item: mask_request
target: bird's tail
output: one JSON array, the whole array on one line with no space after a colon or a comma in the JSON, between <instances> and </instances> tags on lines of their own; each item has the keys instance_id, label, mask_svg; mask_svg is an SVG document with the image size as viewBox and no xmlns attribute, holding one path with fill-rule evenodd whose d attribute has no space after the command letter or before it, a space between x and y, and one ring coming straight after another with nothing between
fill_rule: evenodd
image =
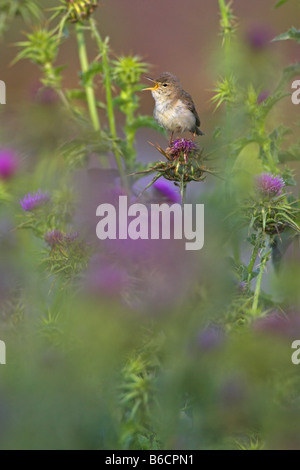
<instances>
[{"instance_id":1,"label":"bird's tail","mask_svg":"<svg viewBox=\"0 0 300 470\"><path fill-rule=\"evenodd\" d=\"M206 134L197 127L196 130L196 135L200 135L203 136Z\"/></svg>"}]
</instances>

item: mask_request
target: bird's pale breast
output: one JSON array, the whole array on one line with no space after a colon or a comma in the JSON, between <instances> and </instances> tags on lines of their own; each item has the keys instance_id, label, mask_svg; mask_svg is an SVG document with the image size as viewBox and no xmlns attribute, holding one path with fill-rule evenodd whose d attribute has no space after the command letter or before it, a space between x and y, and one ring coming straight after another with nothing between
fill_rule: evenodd
<instances>
[{"instance_id":1,"label":"bird's pale breast","mask_svg":"<svg viewBox=\"0 0 300 470\"><path fill-rule=\"evenodd\" d=\"M194 115L183 102L179 98L175 101L169 101L156 99L156 102L154 110L154 117L162 127L171 132L178 132L193 131L196 124L196 120Z\"/></svg>"}]
</instances>

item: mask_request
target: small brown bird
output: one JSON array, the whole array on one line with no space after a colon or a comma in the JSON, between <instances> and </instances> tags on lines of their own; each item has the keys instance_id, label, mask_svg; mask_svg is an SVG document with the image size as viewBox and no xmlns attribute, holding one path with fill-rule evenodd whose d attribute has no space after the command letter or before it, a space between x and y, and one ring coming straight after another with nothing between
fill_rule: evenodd
<instances>
[{"instance_id":1,"label":"small brown bird","mask_svg":"<svg viewBox=\"0 0 300 470\"><path fill-rule=\"evenodd\" d=\"M164 72L155 80L149 77L145 77L156 85L150 88L146 88L143 90L150 90L155 101L154 113L153 114L156 121L169 132L171 133L170 142L171 143L175 132L182 133L188 131L192 133L194 138L197 135L206 135L199 129L200 125L200 120L194 104L191 95L184 91L178 79L172 74L168 72Z\"/></svg>"}]
</instances>

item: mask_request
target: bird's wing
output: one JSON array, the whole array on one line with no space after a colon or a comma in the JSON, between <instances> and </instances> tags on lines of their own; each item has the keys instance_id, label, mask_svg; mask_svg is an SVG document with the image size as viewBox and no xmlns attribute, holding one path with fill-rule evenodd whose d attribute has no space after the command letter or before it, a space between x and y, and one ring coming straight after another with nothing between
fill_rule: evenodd
<instances>
[{"instance_id":1,"label":"bird's wing","mask_svg":"<svg viewBox=\"0 0 300 470\"><path fill-rule=\"evenodd\" d=\"M196 119L196 126L199 127L200 125L200 119L197 112L191 96L190 94L184 91L183 94L183 100L187 105L189 109L194 115Z\"/></svg>"}]
</instances>

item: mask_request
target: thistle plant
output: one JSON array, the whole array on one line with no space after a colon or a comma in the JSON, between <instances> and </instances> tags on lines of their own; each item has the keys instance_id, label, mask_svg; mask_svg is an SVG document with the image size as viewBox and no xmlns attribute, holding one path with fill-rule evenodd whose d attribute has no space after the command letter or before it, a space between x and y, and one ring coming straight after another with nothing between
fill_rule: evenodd
<instances>
[{"instance_id":1,"label":"thistle plant","mask_svg":"<svg viewBox=\"0 0 300 470\"><path fill-rule=\"evenodd\" d=\"M122 149L124 153L125 157L126 166L128 170L133 170L136 158L136 152L134 148L135 136L139 127L151 126L157 129L158 126L155 125L153 119L146 116L136 116L136 112L139 106L139 99L137 93L143 89L143 87L140 83L141 75L147 72L148 68L147 64L141 61L140 56L130 56L126 57L120 57L119 59L112 62L112 79L120 89L120 93L116 100L119 108L125 115L125 122L124 131L126 138L126 142Z\"/></svg>"},{"instance_id":2,"label":"thistle plant","mask_svg":"<svg viewBox=\"0 0 300 470\"><path fill-rule=\"evenodd\" d=\"M79 237L77 233L64 234L59 230L51 230L44 234L44 239L50 250L45 250L43 254L42 262L49 272L49 275L54 276L55 279L62 278L64 289L70 281L75 279L87 266L90 253L89 249Z\"/></svg>"},{"instance_id":3,"label":"thistle plant","mask_svg":"<svg viewBox=\"0 0 300 470\"><path fill-rule=\"evenodd\" d=\"M139 82L142 74L147 71L147 65L137 56L123 56L113 60L108 38L102 39L100 32L92 15L99 2L88 0L61 0L61 5L51 8L50 24L55 23L53 27L42 27L26 35L26 41L19 42L17 46L21 49L15 60L27 59L39 66L43 74L42 81L43 85L52 88L58 93L63 104L81 126L86 118L81 109L73 101L81 98L87 105L91 125L100 142L112 142L111 146L123 184L127 188L124 166L127 170L134 170L136 166L135 136L138 129L142 127L150 127L161 130L152 117L142 116L137 113L139 105L138 93L142 88ZM79 60L81 68L80 75L80 89L66 90L62 88L62 74L64 67L55 65L58 52L62 42L67 39L67 29L74 29L77 42ZM115 111L117 107L125 116L124 134L125 138L121 140L117 133L115 119ZM90 35L95 42L98 49L98 56L90 62L86 45L86 35ZM96 97L95 80L97 76L102 77L105 93L105 103L99 102ZM104 110L108 120L108 129L103 128L101 122L99 110ZM102 154L101 162L104 167L108 166L107 160ZM120 90L118 95L113 96L114 85Z\"/></svg>"},{"instance_id":4,"label":"thistle plant","mask_svg":"<svg viewBox=\"0 0 300 470\"><path fill-rule=\"evenodd\" d=\"M60 76L61 68L54 65L58 52L59 41L56 33L54 30L50 30L44 27L45 28L37 28L31 33L26 34L26 40L18 42L17 45L21 50L17 55L14 61L14 63L22 59L26 59L31 61L41 69L43 76L41 80L45 86L55 89L56 91L60 91L61 74Z\"/></svg>"},{"instance_id":5,"label":"thistle plant","mask_svg":"<svg viewBox=\"0 0 300 470\"><path fill-rule=\"evenodd\" d=\"M96 0L60 0L60 3L62 3L62 6L54 8L57 14L61 14L65 15L66 20L75 23L82 22L90 18L90 17L100 3Z\"/></svg>"},{"instance_id":6,"label":"thistle plant","mask_svg":"<svg viewBox=\"0 0 300 470\"><path fill-rule=\"evenodd\" d=\"M258 305L263 275L268 261L271 256L274 239L278 238L280 244L283 231L299 232L299 203L287 194L287 186L295 184L292 171L287 167L279 170L279 163L286 163L290 160L299 159L300 149L298 144L285 148L285 140L290 130L281 124L269 130L268 120L270 113L276 106L278 102L290 96L285 87L300 72L299 63L285 68L281 76L277 77L277 86L264 100L260 100L260 89L252 82L247 82L240 72L241 63L238 70L231 64L231 57L235 55L236 45L237 26L230 3L220 0L221 28L223 38L225 73L215 88L212 100L218 110L226 105L226 116L223 129L216 129L215 138L222 146L222 153L226 152L224 188L228 204L236 204L243 220L241 226L248 225L248 240L254 248L247 267L239 261L239 242L233 242L233 252L242 275L239 281L246 282L249 296L251 293L251 281L256 278L255 289L253 293L251 313L259 314ZM240 200L244 197L235 192L234 187L240 168L243 168L253 196ZM261 167L262 174L251 182L252 164ZM255 157L251 154L254 144L257 148ZM258 255L260 259L258 270L255 267ZM256 162L250 163L254 157Z\"/></svg>"},{"instance_id":7,"label":"thistle plant","mask_svg":"<svg viewBox=\"0 0 300 470\"><path fill-rule=\"evenodd\" d=\"M120 444L122 449L133 449L156 450L160 449L160 443L157 435L155 431L152 415L152 411L154 407L159 407L155 398L156 392L156 383L161 366L160 356L164 339L161 334L154 338L148 334L143 337L142 345L127 361L122 371L122 383L120 386L119 405L121 413L121 440Z\"/></svg>"},{"instance_id":8,"label":"thistle plant","mask_svg":"<svg viewBox=\"0 0 300 470\"><path fill-rule=\"evenodd\" d=\"M185 201L185 195L187 183L193 181L204 181L206 177L205 173L209 173L214 174L214 172L205 166L204 163L205 158L202 151L193 141L182 139L174 140L166 150L164 150L159 146L154 146L166 159L168 161L159 162L147 169L140 172L135 173L135 175L156 172L156 174L150 183L146 186L141 194L155 183L159 178L163 177L168 180L174 182L174 184L180 186L181 200L183 205Z\"/></svg>"},{"instance_id":9,"label":"thistle plant","mask_svg":"<svg viewBox=\"0 0 300 470\"><path fill-rule=\"evenodd\" d=\"M24 211L28 212L32 211L38 207L43 205L47 202L49 201L50 197L48 193L44 193L40 190L39 190L35 193L31 194L29 193L23 197L20 201L21 206Z\"/></svg>"}]
</instances>

